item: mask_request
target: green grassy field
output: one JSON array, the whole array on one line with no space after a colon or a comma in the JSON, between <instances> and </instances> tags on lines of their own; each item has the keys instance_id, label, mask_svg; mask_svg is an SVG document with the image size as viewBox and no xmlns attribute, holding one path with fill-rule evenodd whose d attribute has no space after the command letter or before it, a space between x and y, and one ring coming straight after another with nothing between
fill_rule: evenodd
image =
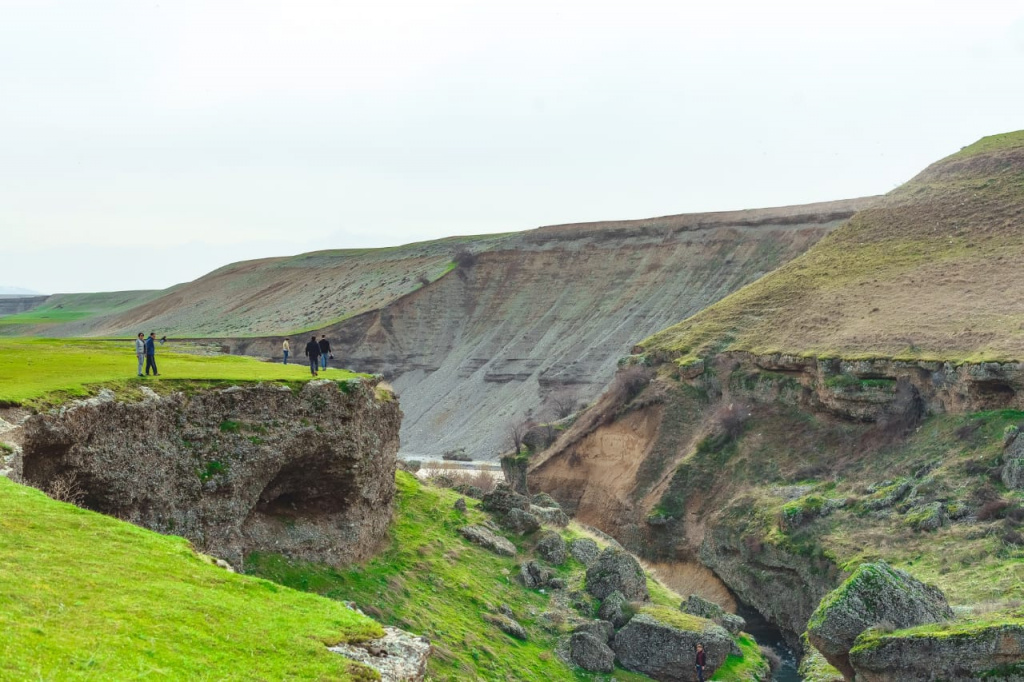
<instances>
[{"instance_id":1,"label":"green grassy field","mask_svg":"<svg viewBox=\"0 0 1024 682\"><path fill-rule=\"evenodd\" d=\"M185 539L160 535L111 518L50 499L40 492L0 478L0 680L135 680L139 679L218 680L376 680L375 674L327 650L327 645L368 639L382 635L379 625L333 601L288 589L259 579L232 574L194 553Z\"/></svg>"},{"instance_id":2,"label":"green grassy field","mask_svg":"<svg viewBox=\"0 0 1024 682\"><path fill-rule=\"evenodd\" d=\"M136 377L137 363L132 340L122 341L31 339L0 339L0 404L48 403L70 396L87 395L101 385L130 389L146 385L158 390L172 388L181 382L247 382L270 381L303 382L311 378L308 366L301 364L282 365L239 356L203 355L175 352L172 345L158 346L156 358L161 377ZM343 380L365 376L339 369L331 369L320 374L321 378Z\"/></svg>"}]
</instances>

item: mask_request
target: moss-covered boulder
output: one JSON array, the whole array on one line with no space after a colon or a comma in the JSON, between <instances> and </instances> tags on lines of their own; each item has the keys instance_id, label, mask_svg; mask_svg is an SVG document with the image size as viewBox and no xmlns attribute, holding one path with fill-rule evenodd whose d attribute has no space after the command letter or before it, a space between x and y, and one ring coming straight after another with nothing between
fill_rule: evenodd
<instances>
[{"instance_id":1,"label":"moss-covered boulder","mask_svg":"<svg viewBox=\"0 0 1024 682\"><path fill-rule=\"evenodd\" d=\"M609 547L601 553L596 562L586 570L586 588L588 592L599 599L603 599L613 592L618 590L628 601L648 601L649 597L644 571L635 557L622 549Z\"/></svg>"},{"instance_id":2,"label":"moss-covered boulder","mask_svg":"<svg viewBox=\"0 0 1024 682\"><path fill-rule=\"evenodd\" d=\"M601 603L598 613L599 618L612 623L615 628L621 627L627 623L632 616L633 612L628 601L617 589L607 596Z\"/></svg>"},{"instance_id":3,"label":"moss-covered boulder","mask_svg":"<svg viewBox=\"0 0 1024 682\"><path fill-rule=\"evenodd\" d=\"M860 636L849 654L858 682L925 682L940 679L946 682L1003 681L1024 681L1024 621L1017 619L1006 623L958 623L926 626L888 633L871 629Z\"/></svg>"},{"instance_id":4,"label":"moss-covered boulder","mask_svg":"<svg viewBox=\"0 0 1024 682\"><path fill-rule=\"evenodd\" d=\"M588 632L576 632L571 636L569 644L569 657L572 662L585 670L603 673L613 673L615 655L607 644Z\"/></svg>"},{"instance_id":5,"label":"moss-covered boulder","mask_svg":"<svg viewBox=\"0 0 1024 682\"><path fill-rule=\"evenodd\" d=\"M824 657L809 641L805 632L802 638L803 656L800 661L798 672L803 682L844 682L844 676L834 667Z\"/></svg>"},{"instance_id":6,"label":"moss-covered boulder","mask_svg":"<svg viewBox=\"0 0 1024 682\"><path fill-rule=\"evenodd\" d=\"M702 643L708 656L704 679L711 679L715 672L726 660L732 649L732 638L723 628L710 621L661 606L645 606L614 637L612 647L620 663L625 668L665 682L691 682L697 679L694 665L696 645Z\"/></svg>"},{"instance_id":7,"label":"moss-covered boulder","mask_svg":"<svg viewBox=\"0 0 1024 682\"><path fill-rule=\"evenodd\" d=\"M867 629L882 624L896 628L905 628L952 619L952 612L942 592L936 587L922 583L905 572L891 567L884 562L863 564L839 587L824 598L810 620L807 631L809 641L849 680L854 679L854 670L849 659L849 654L858 636Z\"/></svg>"}]
</instances>

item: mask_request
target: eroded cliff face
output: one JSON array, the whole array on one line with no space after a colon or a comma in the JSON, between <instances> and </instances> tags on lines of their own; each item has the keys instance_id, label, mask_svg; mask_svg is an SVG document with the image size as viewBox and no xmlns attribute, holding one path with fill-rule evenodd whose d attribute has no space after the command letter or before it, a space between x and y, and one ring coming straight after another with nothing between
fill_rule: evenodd
<instances>
[{"instance_id":1,"label":"eroded cliff face","mask_svg":"<svg viewBox=\"0 0 1024 682\"><path fill-rule=\"evenodd\" d=\"M162 532L188 537L203 551L240 566L245 555L257 551L275 552L303 559L342 564L368 558L386 535L395 488L394 475L401 412L396 400L371 382L313 381L297 389L269 384L163 395L144 389L144 399L128 401L105 390L100 396L29 417L22 427L22 476L27 483L46 490L59 481L80 491L83 506Z\"/></svg>"},{"instance_id":2,"label":"eroded cliff face","mask_svg":"<svg viewBox=\"0 0 1024 682\"><path fill-rule=\"evenodd\" d=\"M663 365L660 374L635 400L622 401L610 390L546 451L532 460L527 477L531 492L548 492L579 520L609 533L631 550L653 561L696 562L710 568L737 596L787 632L794 644L820 599L844 577L838 561L801 528L851 504L883 533L886 522L905 529L932 504L927 491L941 487L932 472L945 463L934 454L943 448L898 460L901 444L928 416L1024 409L1024 366L1019 363L948 363L917 361L824 359L725 353L688 366ZM817 483L843 477L881 485L861 490L867 499L813 498ZM875 521L873 516L901 504L908 507L888 521ZM941 505L933 522L950 524ZM955 491L947 491L944 498L954 507Z\"/></svg>"},{"instance_id":3,"label":"eroded cliff face","mask_svg":"<svg viewBox=\"0 0 1024 682\"><path fill-rule=\"evenodd\" d=\"M640 339L711 304L803 252L872 199L785 208L543 228L513 236L479 254L440 279L378 309L316 331L331 339L337 362L360 371L385 374L401 395L406 417L402 429L402 450L410 454L440 455L444 450L465 447L474 457L492 459L509 450L508 427L530 418L549 419L555 400L585 403L597 397L614 374L617 362ZM233 352L265 357L279 357L281 337L222 340Z\"/></svg>"}]
</instances>

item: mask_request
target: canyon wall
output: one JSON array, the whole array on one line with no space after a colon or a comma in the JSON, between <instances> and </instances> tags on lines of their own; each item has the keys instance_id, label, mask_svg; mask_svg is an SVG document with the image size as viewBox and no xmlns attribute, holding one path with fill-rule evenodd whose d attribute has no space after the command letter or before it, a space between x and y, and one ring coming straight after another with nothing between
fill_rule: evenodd
<instances>
[{"instance_id":1,"label":"canyon wall","mask_svg":"<svg viewBox=\"0 0 1024 682\"><path fill-rule=\"evenodd\" d=\"M372 382L313 381L298 388L266 384L173 392L162 396L144 388L142 398L118 397L107 389L97 397L31 416L21 426L21 474L27 483L45 490L63 489L65 496L76 496L83 506L160 532L185 536L203 551L240 566L245 555L259 550L338 565L369 558L386 536L395 489L394 476L401 412L392 395Z\"/></svg>"}]
</instances>

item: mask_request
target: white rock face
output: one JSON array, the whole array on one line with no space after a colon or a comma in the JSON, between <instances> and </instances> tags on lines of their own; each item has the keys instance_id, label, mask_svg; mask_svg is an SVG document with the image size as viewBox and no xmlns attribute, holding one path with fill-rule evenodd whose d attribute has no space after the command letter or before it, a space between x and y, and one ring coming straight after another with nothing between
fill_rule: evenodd
<instances>
[{"instance_id":1,"label":"white rock face","mask_svg":"<svg viewBox=\"0 0 1024 682\"><path fill-rule=\"evenodd\" d=\"M380 673L382 682L419 682L425 679L427 661L431 652L431 645L426 639L393 627L385 627L385 637L352 645L342 644L329 649L373 668Z\"/></svg>"}]
</instances>

